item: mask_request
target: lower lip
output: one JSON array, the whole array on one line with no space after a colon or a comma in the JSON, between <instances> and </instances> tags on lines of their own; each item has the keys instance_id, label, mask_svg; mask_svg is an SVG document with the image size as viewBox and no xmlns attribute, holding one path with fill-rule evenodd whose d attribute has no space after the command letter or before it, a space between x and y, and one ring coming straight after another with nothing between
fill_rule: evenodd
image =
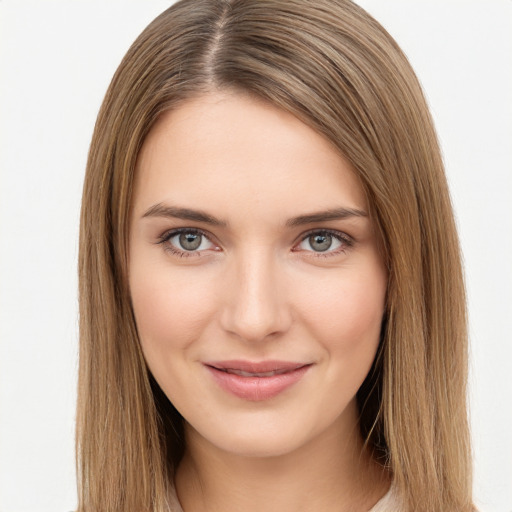
<instances>
[{"instance_id":1,"label":"lower lip","mask_svg":"<svg viewBox=\"0 0 512 512\"><path fill-rule=\"evenodd\" d=\"M278 395L299 381L309 369L311 365L307 365L285 373L266 377L244 377L234 374L228 373L206 365L206 367L210 372L215 380L220 386L224 390L240 398L251 401L261 401L268 400Z\"/></svg>"}]
</instances>

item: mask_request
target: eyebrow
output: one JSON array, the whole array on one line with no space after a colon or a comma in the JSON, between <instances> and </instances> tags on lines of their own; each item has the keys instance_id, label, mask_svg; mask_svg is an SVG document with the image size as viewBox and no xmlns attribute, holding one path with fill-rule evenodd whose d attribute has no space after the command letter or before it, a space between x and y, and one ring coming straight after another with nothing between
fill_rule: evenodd
<instances>
[{"instance_id":1,"label":"eyebrow","mask_svg":"<svg viewBox=\"0 0 512 512\"><path fill-rule=\"evenodd\" d=\"M201 210L165 205L161 202L150 207L142 216L142 218L153 217L160 217L175 218L200 222L215 226L226 227L228 223L213 216ZM288 227L294 227L314 223L336 220L341 220L353 217L368 217L368 213L361 209L340 207L298 216L287 220L285 225Z\"/></svg>"},{"instance_id":2,"label":"eyebrow","mask_svg":"<svg viewBox=\"0 0 512 512\"><path fill-rule=\"evenodd\" d=\"M313 223L336 220L341 220L353 217L368 217L368 213L363 210L352 208L339 207L341 208L336 208L295 217L290 219L286 222L286 226L293 227Z\"/></svg>"},{"instance_id":3,"label":"eyebrow","mask_svg":"<svg viewBox=\"0 0 512 512\"><path fill-rule=\"evenodd\" d=\"M143 215L142 218L151 217L160 217L175 218L200 222L216 226L226 227L227 223L203 211L192 209L173 206L168 206L161 203L158 203L149 208Z\"/></svg>"}]
</instances>

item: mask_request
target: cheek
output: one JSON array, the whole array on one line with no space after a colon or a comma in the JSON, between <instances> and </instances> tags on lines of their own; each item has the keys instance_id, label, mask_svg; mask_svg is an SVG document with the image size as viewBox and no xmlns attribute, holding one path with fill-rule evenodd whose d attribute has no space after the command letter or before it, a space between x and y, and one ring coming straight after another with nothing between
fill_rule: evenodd
<instances>
[{"instance_id":1,"label":"cheek","mask_svg":"<svg viewBox=\"0 0 512 512\"><path fill-rule=\"evenodd\" d=\"M364 360L373 358L379 342L381 327L385 304L386 286L386 275L377 268L366 272L356 272L350 271L345 275L333 276L324 282L322 287L311 288L305 299L306 303L303 310L307 312L307 323L315 333L315 337L323 344L325 349L333 356L339 356L347 360L353 357Z\"/></svg>"},{"instance_id":2,"label":"cheek","mask_svg":"<svg viewBox=\"0 0 512 512\"><path fill-rule=\"evenodd\" d=\"M204 285L204 280L186 272L171 272L169 268L154 266L154 270L148 270L145 265L139 270L135 263L132 267L130 283L132 303L143 351L149 366L153 371L153 362L157 363L168 357L177 351L184 351L201 336L205 326L211 318L215 309L211 292Z\"/></svg>"}]
</instances>

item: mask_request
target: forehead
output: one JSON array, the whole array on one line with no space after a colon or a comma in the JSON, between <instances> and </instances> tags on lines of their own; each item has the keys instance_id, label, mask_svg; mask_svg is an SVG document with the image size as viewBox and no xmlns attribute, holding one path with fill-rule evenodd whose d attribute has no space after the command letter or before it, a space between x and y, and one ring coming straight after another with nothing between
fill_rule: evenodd
<instances>
[{"instance_id":1,"label":"forehead","mask_svg":"<svg viewBox=\"0 0 512 512\"><path fill-rule=\"evenodd\" d=\"M272 206L273 210L299 203L302 209L316 209L341 203L347 207L366 208L364 193L351 165L332 145L327 139L289 113L260 100L238 93L212 93L187 101L177 108L164 114L150 132L145 141L138 159L135 199L136 208L144 208L158 202L201 202L203 207L229 209Z\"/></svg>"}]
</instances>

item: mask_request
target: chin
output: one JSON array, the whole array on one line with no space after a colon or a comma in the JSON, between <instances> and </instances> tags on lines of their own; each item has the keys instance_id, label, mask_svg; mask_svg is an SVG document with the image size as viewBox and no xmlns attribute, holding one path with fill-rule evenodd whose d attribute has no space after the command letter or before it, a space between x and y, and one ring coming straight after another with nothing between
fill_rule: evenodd
<instances>
[{"instance_id":1,"label":"chin","mask_svg":"<svg viewBox=\"0 0 512 512\"><path fill-rule=\"evenodd\" d=\"M295 414L291 411L286 412L282 411L267 411L254 414L244 413L222 415L222 421L214 420L196 423L195 428L189 427L189 434L194 437L193 441L198 441L214 447L224 453L244 457L262 458L267 457L278 457L305 449L310 445L320 443L335 430L339 434L342 416L318 415L316 410L308 414Z\"/></svg>"},{"instance_id":2,"label":"chin","mask_svg":"<svg viewBox=\"0 0 512 512\"><path fill-rule=\"evenodd\" d=\"M228 454L239 457L256 458L262 458L277 457L289 454L297 450L305 444L306 440L298 433L292 433L284 432L278 433L274 431L259 430L252 432L241 432L237 435L230 432L226 435L220 435L215 438L211 438L207 440L218 449Z\"/></svg>"}]
</instances>

